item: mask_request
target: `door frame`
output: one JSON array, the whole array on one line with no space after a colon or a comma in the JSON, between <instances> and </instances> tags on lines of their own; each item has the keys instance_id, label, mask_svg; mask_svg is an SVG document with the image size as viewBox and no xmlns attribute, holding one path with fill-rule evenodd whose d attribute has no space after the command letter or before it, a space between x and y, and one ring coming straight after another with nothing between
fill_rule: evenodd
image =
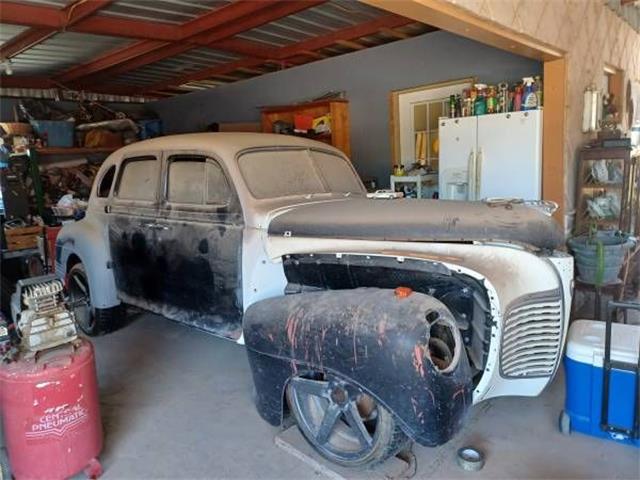
<instances>
[{"instance_id":1,"label":"door frame","mask_svg":"<svg viewBox=\"0 0 640 480\"><path fill-rule=\"evenodd\" d=\"M543 62L543 73L544 77L543 90L544 101L542 198L556 202L559 206L553 217L562 225L565 225L565 190L567 166L565 160L565 128L567 71L566 52L505 27L479 17L454 4L440 0L359 0L364 3L459 35L487 45ZM567 152L567 162L571 159Z\"/></svg>"},{"instance_id":2,"label":"door frame","mask_svg":"<svg viewBox=\"0 0 640 480\"><path fill-rule=\"evenodd\" d=\"M472 85L477 81L476 77L466 77L466 78L420 85L413 87L391 91L389 95L390 115L390 130L392 151L391 162L391 169L395 165L402 163L401 148L402 143L400 123L401 119L400 102L401 96L426 90L433 90L437 89L465 83Z\"/></svg>"}]
</instances>

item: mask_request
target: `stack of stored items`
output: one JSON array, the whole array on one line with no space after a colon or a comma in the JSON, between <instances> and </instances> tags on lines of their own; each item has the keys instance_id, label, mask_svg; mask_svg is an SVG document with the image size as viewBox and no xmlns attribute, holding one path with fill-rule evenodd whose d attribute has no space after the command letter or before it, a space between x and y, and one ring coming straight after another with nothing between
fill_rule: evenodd
<instances>
[{"instance_id":1,"label":"stack of stored items","mask_svg":"<svg viewBox=\"0 0 640 480\"><path fill-rule=\"evenodd\" d=\"M78 164L71 164L70 166L58 165L44 169L41 173L42 184L45 198L45 204L50 206L55 205L64 196L70 194L77 198L88 200L93 181L101 165L85 162Z\"/></svg>"},{"instance_id":2,"label":"stack of stored items","mask_svg":"<svg viewBox=\"0 0 640 480\"><path fill-rule=\"evenodd\" d=\"M524 77L522 81L511 85L505 82L501 82L497 86L478 83L468 89L464 89L460 95L450 95L449 100L449 117L453 118L487 114L534 110L542 107L543 95L543 85L540 75L530 77Z\"/></svg>"},{"instance_id":3,"label":"stack of stored items","mask_svg":"<svg viewBox=\"0 0 640 480\"><path fill-rule=\"evenodd\" d=\"M114 110L98 102L92 101L79 102L73 111L64 112L47 102L36 100L22 100L16 112L16 118L31 125L35 133L28 138L27 145L32 145L39 148L54 147L118 148L122 146L139 140L161 135L162 129L161 121L156 119L135 121L122 112Z\"/></svg>"}]
</instances>

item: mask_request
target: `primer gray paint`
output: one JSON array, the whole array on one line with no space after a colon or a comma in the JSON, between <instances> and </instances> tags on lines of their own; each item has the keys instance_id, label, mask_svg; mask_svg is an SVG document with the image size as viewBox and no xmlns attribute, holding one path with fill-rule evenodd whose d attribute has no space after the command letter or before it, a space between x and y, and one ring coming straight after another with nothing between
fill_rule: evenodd
<instances>
[{"instance_id":1,"label":"primer gray paint","mask_svg":"<svg viewBox=\"0 0 640 480\"><path fill-rule=\"evenodd\" d=\"M148 104L163 120L166 133L177 133L203 131L211 122L241 122L260 121L259 106L292 103L310 99L332 90L344 90L350 104L352 158L359 174L376 176L381 186L388 186L390 169L389 93L394 90L473 76L486 83L496 83L503 80L514 81L531 74L539 74L543 68L539 62L527 59L442 31L438 31L420 36L301 66L208 90L175 97Z\"/></svg>"}]
</instances>

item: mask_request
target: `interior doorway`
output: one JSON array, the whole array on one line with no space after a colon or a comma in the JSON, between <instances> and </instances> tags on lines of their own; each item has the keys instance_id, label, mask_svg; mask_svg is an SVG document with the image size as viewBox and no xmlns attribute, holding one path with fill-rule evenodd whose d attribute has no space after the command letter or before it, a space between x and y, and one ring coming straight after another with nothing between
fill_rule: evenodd
<instances>
[{"instance_id":1,"label":"interior doorway","mask_svg":"<svg viewBox=\"0 0 640 480\"><path fill-rule=\"evenodd\" d=\"M439 142L438 135L438 118L449 116L449 96L459 94L464 88L470 88L474 81L473 77L464 79L438 83L390 92L393 111L392 116L397 118L397 127L393 132L394 152L398 153L392 157L394 165L402 164L406 171L416 163L432 171L438 171Z\"/></svg>"}]
</instances>

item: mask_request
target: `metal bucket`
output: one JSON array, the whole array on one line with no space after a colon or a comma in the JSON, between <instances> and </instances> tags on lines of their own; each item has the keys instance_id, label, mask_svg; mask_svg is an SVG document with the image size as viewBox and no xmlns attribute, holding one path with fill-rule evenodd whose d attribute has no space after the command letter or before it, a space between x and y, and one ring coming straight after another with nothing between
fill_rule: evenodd
<instances>
[{"instance_id":1,"label":"metal bucket","mask_svg":"<svg viewBox=\"0 0 640 480\"><path fill-rule=\"evenodd\" d=\"M611 284L616 282L627 251L635 245L635 239L625 234L619 234L615 232L601 231L592 236L584 235L569 239L568 243L573 253L580 280L586 283L595 284Z\"/></svg>"}]
</instances>

